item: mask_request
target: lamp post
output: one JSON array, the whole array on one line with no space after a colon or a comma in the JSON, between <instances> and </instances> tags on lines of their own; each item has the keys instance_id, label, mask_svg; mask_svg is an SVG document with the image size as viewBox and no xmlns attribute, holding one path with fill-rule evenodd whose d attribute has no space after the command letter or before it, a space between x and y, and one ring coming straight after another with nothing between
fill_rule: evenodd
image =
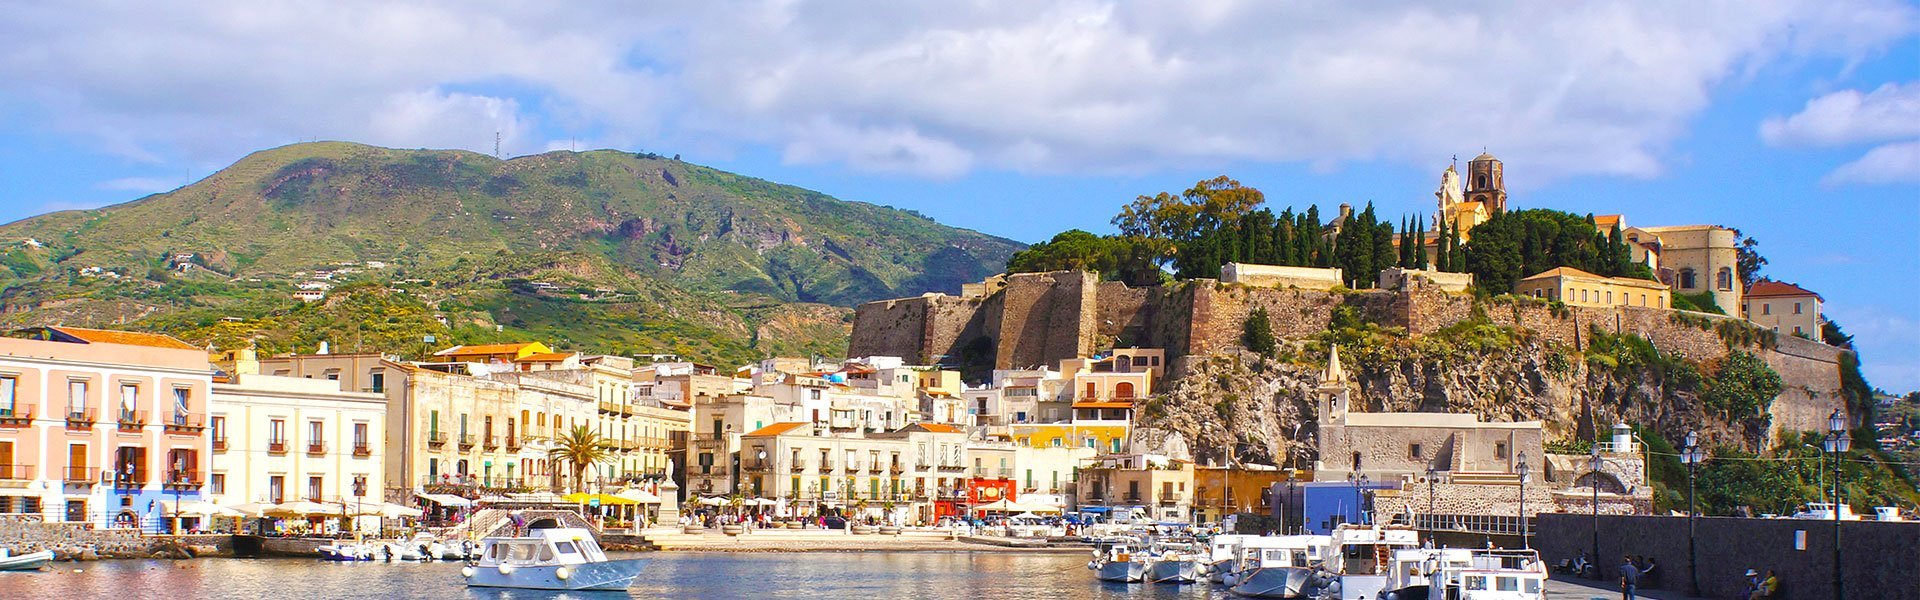
<instances>
[{"instance_id":1,"label":"lamp post","mask_svg":"<svg viewBox=\"0 0 1920 600\"><path fill-rule=\"evenodd\" d=\"M1591 450L1591 463L1590 484L1592 491L1591 509L1592 513L1592 557L1590 562L1597 577L1600 568L1599 564L1600 556L1598 540L1599 523L1598 514L1598 491L1600 480L1600 471L1603 465L1603 460L1598 442L1596 441Z\"/></svg>"},{"instance_id":2,"label":"lamp post","mask_svg":"<svg viewBox=\"0 0 1920 600\"><path fill-rule=\"evenodd\" d=\"M1697 594L1699 590L1697 571L1697 554L1695 532L1695 518L1697 513L1695 501L1695 486L1694 481L1696 468L1705 458L1705 453L1698 448L1698 431L1689 431L1685 436L1681 458L1687 467L1688 481L1688 497L1689 571L1690 591Z\"/></svg>"},{"instance_id":3,"label":"lamp post","mask_svg":"<svg viewBox=\"0 0 1920 600\"><path fill-rule=\"evenodd\" d=\"M1436 509L1435 500L1435 488L1437 475L1438 471L1431 465L1426 469L1427 481L1429 485L1429 510L1426 516L1427 526L1429 530L1436 528L1435 519L1433 515Z\"/></svg>"},{"instance_id":4,"label":"lamp post","mask_svg":"<svg viewBox=\"0 0 1920 600\"><path fill-rule=\"evenodd\" d=\"M1523 549L1530 548L1529 538L1530 531L1526 506L1525 484L1530 474L1530 467L1527 456L1523 451L1517 454L1518 461L1517 472L1519 479L1520 498L1519 503L1519 514L1522 532Z\"/></svg>"},{"instance_id":5,"label":"lamp post","mask_svg":"<svg viewBox=\"0 0 1920 600\"><path fill-rule=\"evenodd\" d=\"M1840 483L1842 454L1850 450L1850 440L1847 435L1846 418L1837 408L1829 417L1829 429L1825 444L1826 453L1832 458L1834 472L1833 483L1833 502L1831 509L1834 519L1834 533L1833 537L1834 553L1834 596L1836 600L1844 599L1841 560L1841 509L1842 505Z\"/></svg>"}]
</instances>

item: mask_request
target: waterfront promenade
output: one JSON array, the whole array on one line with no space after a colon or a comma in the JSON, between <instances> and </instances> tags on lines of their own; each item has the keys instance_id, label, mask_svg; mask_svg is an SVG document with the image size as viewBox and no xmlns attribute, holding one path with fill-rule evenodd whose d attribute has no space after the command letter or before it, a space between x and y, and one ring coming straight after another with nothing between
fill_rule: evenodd
<instances>
[{"instance_id":1,"label":"waterfront promenade","mask_svg":"<svg viewBox=\"0 0 1920 600\"><path fill-rule=\"evenodd\" d=\"M651 529L637 536L662 551L777 552L947 551L1087 553L1086 547L1078 544L1045 546L1034 543L1026 545L1007 545L1002 539L971 537L940 529L908 529L896 535L855 535L842 530L807 529L801 530L777 529L760 529L736 536L725 535L716 530L695 534L687 534L678 529Z\"/></svg>"}]
</instances>

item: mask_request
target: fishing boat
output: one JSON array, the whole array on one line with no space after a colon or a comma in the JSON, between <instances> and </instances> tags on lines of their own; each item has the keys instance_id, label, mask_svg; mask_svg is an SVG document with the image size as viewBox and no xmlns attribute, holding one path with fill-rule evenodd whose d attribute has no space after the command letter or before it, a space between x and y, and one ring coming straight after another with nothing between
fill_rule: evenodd
<instances>
[{"instance_id":1,"label":"fishing boat","mask_svg":"<svg viewBox=\"0 0 1920 600\"><path fill-rule=\"evenodd\" d=\"M1239 549L1244 540L1255 538L1259 536L1236 534L1220 534L1212 537L1209 541L1208 553L1203 562L1202 570L1211 583L1224 583L1224 578L1231 569Z\"/></svg>"},{"instance_id":2,"label":"fishing boat","mask_svg":"<svg viewBox=\"0 0 1920 600\"><path fill-rule=\"evenodd\" d=\"M1387 576L1387 590L1377 596L1382 600L1543 600L1547 571L1534 550L1413 549L1396 551Z\"/></svg>"},{"instance_id":3,"label":"fishing boat","mask_svg":"<svg viewBox=\"0 0 1920 600\"><path fill-rule=\"evenodd\" d=\"M1243 541L1234 570L1222 579L1236 595L1257 598L1302 598L1326 587L1332 578L1318 569L1331 538L1319 535L1263 536Z\"/></svg>"},{"instance_id":4,"label":"fishing boat","mask_svg":"<svg viewBox=\"0 0 1920 600\"><path fill-rule=\"evenodd\" d=\"M627 589L639 573L645 559L609 560L588 530L576 528L535 528L518 537L501 536L482 539L480 558L476 564L461 568L468 586L550 590L592 590L615 591Z\"/></svg>"},{"instance_id":5,"label":"fishing boat","mask_svg":"<svg viewBox=\"0 0 1920 600\"><path fill-rule=\"evenodd\" d=\"M1147 557L1143 556L1133 540L1123 539L1110 539L1097 542L1094 559L1087 564L1088 568L1095 571L1096 578L1102 581L1128 583L1141 582L1144 578Z\"/></svg>"},{"instance_id":6,"label":"fishing boat","mask_svg":"<svg viewBox=\"0 0 1920 600\"><path fill-rule=\"evenodd\" d=\"M12 555L9 549L0 549L0 571L22 571L37 570L47 566L54 560L54 554L51 550L47 550L19 555Z\"/></svg>"},{"instance_id":7,"label":"fishing boat","mask_svg":"<svg viewBox=\"0 0 1920 600\"><path fill-rule=\"evenodd\" d=\"M1393 553L1397 550L1418 548L1419 544L1418 531L1406 525L1366 524L1340 524L1332 533L1324 565L1325 570L1338 576L1337 583L1342 598L1377 597L1387 586L1387 570L1391 565Z\"/></svg>"},{"instance_id":8,"label":"fishing boat","mask_svg":"<svg viewBox=\"0 0 1920 600\"><path fill-rule=\"evenodd\" d=\"M1202 558L1191 543L1165 543L1155 545L1147 558L1142 577L1145 581L1158 584L1167 583L1192 583L1200 581Z\"/></svg>"}]
</instances>

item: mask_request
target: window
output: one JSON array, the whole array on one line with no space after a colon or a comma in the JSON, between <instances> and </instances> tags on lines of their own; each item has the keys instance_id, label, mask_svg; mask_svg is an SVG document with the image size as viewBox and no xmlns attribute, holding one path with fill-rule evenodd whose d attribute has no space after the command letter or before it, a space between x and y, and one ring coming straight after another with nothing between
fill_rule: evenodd
<instances>
[{"instance_id":1,"label":"window","mask_svg":"<svg viewBox=\"0 0 1920 600\"><path fill-rule=\"evenodd\" d=\"M1415 443L1410 445L1409 450L1409 456L1414 459L1424 459L1422 444Z\"/></svg>"},{"instance_id":2,"label":"window","mask_svg":"<svg viewBox=\"0 0 1920 600\"><path fill-rule=\"evenodd\" d=\"M437 479L439 474L438 458L429 458L428 480L433 480Z\"/></svg>"},{"instance_id":3,"label":"window","mask_svg":"<svg viewBox=\"0 0 1920 600\"><path fill-rule=\"evenodd\" d=\"M555 546L560 554L574 554L578 553L573 542L562 541L555 544Z\"/></svg>"},{"instance_id":4,"label":"window","mask_svg":"<svg viewBox=\"0 0 1920 600\"><path fill-rule=\"evenodd\" d=\"M1771 307L1770 303L1762 303L1761 307L1762 309L1762 315L1771 315Z\"/></svg>"},{"instance_id":5,"label":"window","mask_svg":"<svg viewBox=\"0 0 1920 600\"><path fill-rule=\"evenodd\" d=\"M438 434L438 410L430 411L429 417L429 434Z\"/></svg>"},{"instance_id":6,"label":"window","mask_svg":"<svg viewBox=\"0 0 1920 600\"><path fill-rule=\"evenodd\" d=\"M369 444L368 436L369 430L367 423L355 423L353 430L353 440L355 448L367 448Z\"/></svg>"},{"instance_id":7,"label":"window","mask_svg":"<svg viewBox=\"0 0 1920 600\"><path fill-rule=\"evenodd\" d=\"M318 502L322 499L323 485L323 476L311 476L308 478L307 497L310 501Z\"/></svg>"},{"instance_id":8,"label":"window","mask_svg":"<svg viewBox=\"0 0 1920 600\"><path fill-rule=\"evenodd\" d=\"M384 393L384 373L376 371L370 374L370 390L374 393Z\"/></svg>"},{"instance_id":9,"label":"window","mask_svg":"<svg viewBox=\"0 0 1920 600\"><path fill-rule=\"evenodd\" d=\"M88 383L86 380L69 380L69 405L71 413L77 415L85 412L87 407Z\"/></svg>"},{"instance_id":10,"label":"window","mask_svg":"<svg viewBox=\"0 0 1920 600\"><path fill-rule=\"evenodd\" d=\"M0 378L0 416L14 416L16 407L17 378L9 376Z\"/></svg>"},{"instance_id":11,"label":"window","mask_svg":"<svg viewBox=\"0 0 1920 600\"><path fill-rule=\"evenodd\" d=\"M1795 302L1793 306L1793 314L1803 314L1803 306L1801 302Z\"/></svg>"},{"instance_id":12,"label":"window","mask_svg":"<svg viewBox=\"0 0 1920 600\"><path fill-rule=\"evenodd\" d=\"M309 422L309 432L307 438L310 445L317 445L323 443L325 436L325 429L323 421L315 420Z\"/></svg>"},{"instance_id":13,"label":"window","mask_svg":"<svg viewBox=\"0 0 1920 600\"><path fill-rule=\"evenodd\" d=\"M285 475L274 475L269 477L268 488L268 503L278 504L284 502Z\"/></svg>"},{"instance_id":14,"label":"window","mask_svg":"<svg viewBox=\"0 0 1920 600\"><path fill-rule=\"evenodd\" d=\"M225 488L226 478L225 474L215 473L210 476L209 485L209 493L217 495L225 494Z\"/></svg>"},{"instance_id":15,"label":"window","mask_svg":"<svg viewBox=\"0 0 1920 600\"><path fill-rule=\"evenodd\" d=\"M1693 289L1697 287L1696 272L1690 268L1679 270L1677 277L1679 282L1679 287L1683 289Z\"/></svg>"},{"instance_id":16,"label":"window","mask_svg":"<svg viewBox=\"0 0 1920 600\"><path fill-rule=\"evenodd\" d=\"M1802 327L1798 326L1794 326L1792 333L1798 335L1803 334Z\"/></svg>"},{"instance_id":17,"label":"window","mask_svg":"<svg viewBox=\"0 0 1920 600\"><path fill-rule=\"evenodd\" d=\"M226 419L224 416L215 416L210 418L210 427L212 431L212 439L216 442L224 443L226 439L225 425Z\"/></svg>"},{"instance_id":18,"label":"window","mask_svg":"<svg viewBox=\"0 0 1920 600\"><path fill-rule=\"evenodd\" d=\"M1504 459L1508 458L1508 446L1506 442L1495 442L1495 459Z\"/></svg>"},{"instance_id":19,"label":"window","mask_svg":"<svg viewBox=\"0 0 1920 600\"><path fill-rule=\"evenodd\" d=\"M284 419L271 419L269 423L269 443L282 444L286 442L285 425Z\"/></svg>"},{"instance_id":20,"label":"window","mask_svg":"<svg viewBox=\"0 0 1920 600\"><path fill-rule=\"evenodd\" d=\"M138 407L138 397L139 389L137 384L131 384L129 383L120 385L121 398L120 410L124 416L131 416Z\"/></svg>"},{"instance_id":21,"label":"window","mask_svg":"<svg viewBox=\"0 0 1920 600\"><path fill-rule=\"evenodd\" d=\"M1733 288L1733 270L1729 267L1721 267L1716 274L1716 287L1722 291L1731 291Z\"/></svg>"}]
</instances>

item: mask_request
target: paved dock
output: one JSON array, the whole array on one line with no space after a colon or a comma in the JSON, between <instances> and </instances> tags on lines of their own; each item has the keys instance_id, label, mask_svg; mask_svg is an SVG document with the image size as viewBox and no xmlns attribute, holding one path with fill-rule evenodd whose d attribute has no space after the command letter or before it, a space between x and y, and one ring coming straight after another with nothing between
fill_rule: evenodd
<instances>
[{"instance_id":1,"label":"paved dock","mask_svg":"<svg viewBox=\"0 0 1920 600\"><path fill-rule=\"evenodd\" d=\"M1617 600L1621 598L1621 591L1609 582L1593 581L1557 575L1549 580L1546 590L1546 597L1550 600ZM1657 600L1695 600L1682 592L1673 590L1643 589L1636 591L1636 597Z\"/></svg>"}]
</instances>

